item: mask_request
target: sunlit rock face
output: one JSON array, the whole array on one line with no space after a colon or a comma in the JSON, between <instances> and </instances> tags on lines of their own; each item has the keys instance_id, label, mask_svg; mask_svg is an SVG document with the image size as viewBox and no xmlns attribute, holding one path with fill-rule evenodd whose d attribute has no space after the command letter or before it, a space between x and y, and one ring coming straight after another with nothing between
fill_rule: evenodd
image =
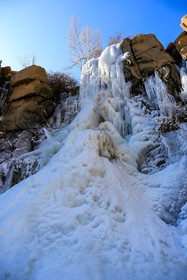
<instances>
[{"instance_id":1,"label":"sunlit rock face","mask_svg":"<svg viewBox=\"0 0 187 280\"><path fill-rule=\"evenodd\" d=\"M53 94L48 82L47 75L44 68L37 66L33 65L13 74L10 82L13 90L9 98L4 111L2 115L3 119L0 121L1 131L5 132L19 130L36 128L38 125L46 123L46 119L52 114L54 107Z\"/></svg>"},{"instance_id":2,"label":"sunlit rock face","mask_svg":"<svg viewBox=\"0 0 187 280\"><path fill-rule=\"evenodd\" d=\"M144 85L144 80L154 74L155 70L157 74L165 84L167 88L167 92L175 97L176 101L180 101L179 92L180 94L182 85L181 86L180 74L178 70L174 64L182 60L180 55L176 49L176 55L174 52L175 45L167 51L165 51L163 45L159 41L154 34L139 34L131 39L127 38L121 41L121 46L123 53L129 52L129 58L131 63L128 62L128 60L124 60L123 69L126 81L131 81L131 94L137 94L141 92L143 93L145 92Z\"/></svg>"},{"instance_id":3,"label":"sunlit rock face","mask_svg":"<svg viewBox=\"0 0 187 280\"><path fill-rule=\"evenodd\" d=\"M1 209L0 214L0 262L1 266L0 275L1 279L45 279L66 280L75 279L136 280L160 279L167 280L186 279L187 271L187 231L187 214L186 210L187 178L186 172L187 160L186 149L187 129L185 121L185 107L187 78L185 65L180 71L183 90L179 94L182 101L178 102L173 95L168 93L167 85L163 82L156 71L141 81L144 91L132 92L131 81L125 81L124 71L124 62L131 63L128 52L123 53L120 44L107 47L99 58L91 60L83 67L81 79L80 104L80 111L69 125L65 126L60 122L64 119L62 106L50 122L57 132L46 129L47 141L39 147L35 155L40 166L37 173L16 185L0 196Z\"/></svg>"},{"instance_id":4,"label":"sunlit rock face","mask_svg":"<svg viewBox=\"0 0 187 280\"><path fill-rule=\"evenodd\" d=\"M186 15L182 17L181 22L181 26L186 33L187 31L187 15Z\"/></svg>"}]
</instances>

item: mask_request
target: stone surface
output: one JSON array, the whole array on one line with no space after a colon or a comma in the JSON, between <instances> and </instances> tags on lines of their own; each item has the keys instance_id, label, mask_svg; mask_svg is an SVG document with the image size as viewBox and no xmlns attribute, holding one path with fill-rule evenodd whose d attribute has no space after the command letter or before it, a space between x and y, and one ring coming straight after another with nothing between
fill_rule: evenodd
<instances>
[{"instance_id":1,"label":"stone surface","mask_svg":"<svg viewBox=\"0 0 187 280\"><path fill-rule=\"evenodd\" d=\"M37 66L30 66L20 71L15 73L10 82L12 86L12 91L10 97L4 88L4 96L2 102L1 102L4 109L2 117L0 120L0 131L6 132L9 131L29 129L35 128L45 123L47 118L51 115L54 109L54 95L50 87L47 79L47 75L44 68ZM3 71L7 73L12 70L7 68L7 72L5 70ZM9 97L8 102L7 101L7 96Z\"/></svg>"},{"instance_id":2,"label":"stone surface","mask_svg":"<svg viewBox=\"0 0 187 280\"><path fill-rule=\"evenodd\" d=\"M139 67L141 74L144 76L151 75L149 74L153 73L156 68L159 68L161 63L165 64L168 63L173 63L175 62L173 58L165 51L163 46L156 37L155 35L151 34L140 34L132 38L132 46L133 52Z\"/></svg>"},{"instance_id":3,"label":"stone surface","mask_svg":"<svg viewBox=\"0 0 187 280\"><path fill-rule=\"evenodd\" d=\"M182 63L182 58L180 54L177 50L175 45L173 45L175 44L171 42L171 44L170 42L166 49L166 53L167 52L172 56L175 61L176 64L179 65Z\"/></svg>"},{"instance_id":4,"label":"stone surface","mask_svg":"<svg viewBox=\"0 0 187 280\"><path fill-rule=\"evenodd\" d=\"M17 157L23 155L21 154L27 153L31 151L32 151L32 141L33 133L31 131L25 130L22 132L21 132L17 139L16 143L15 144L15 148L12 154L13 157Z\"/></svg>"},{"instance_id":5,"label":"stone surface","mask_svg":"<svg viewBox=\"0 0 187 280\"><path fill-rule=\"evenodd\" d=\"M126 38L122 40L121 45L121 46L123 53L128 52L130 53L130 59L131 63L129 66L128 64L124 62L125 63L124 66L126 69L130 70L134 78L135 77L139 79L143 78L142 77L141 73L138 66L137 62L133 53L132 47L131 44L131 40L128 38Z\"/></svg>"},{"instance_id":6,"label":"stone surface","mask_svg":"<svg viewBox=\"0 0 187 280\"><path fill-rule=\"evenodd\" d=\"M16 73L15 74L11 80L11 85L14 87L20 84L27 83L28 83L34 80L38 80L43 83L47 84L49 83L47 77L47 75L45 69L39 66L33 65L31 66L26 68Z\"/></svg>"},{"instance_id":7,"label":"stone surface","mask_svg":"<svg viewBox=\"0 0 187 280\"><path fill-rule=\"evenodd\" d=\"M177 50L181 56L184 60L187 60L187 34L186 32L182 32L176 39L174 43L175 46Z\"/></svg>"},{"instance_id":8,"label":"stone surface","mask_svg":"<svg viewBox=\"0 0 187 280\"><path fill-rule=\"evenodd\" d=\"M187 15L185 15L181 20L181 25L180 25L183 29L183 30L187 32Z\"/></svg>"},{"instance_id":9,"label":"stone surface","mask_svg":"<svg viewBox=\"0 0 187 280\"><path fill-rule=\"evenodd\" d=\"M145 89L143 84L143 80L153 74L155 70L156 70L161 79L165 82L168 88L168 92L174 96L177 101L180 101L179 94L178 94L181 90L181 85L180 76L178 71L174 64L176 60L182 62L181 57L179 53L174 44L170 45L169 51L167 52L165 51L163 46L156 37L155 35L151 34L140 34L131 39L125 38L121 43L121 47L123 52L130 52L130 59L131 63L129 65L125 60L123 69L126 81L130 81L132 85L130 91L132 95L136 95L140 93L145 93ZM175 60L172 56L171 53L173 54L175 51Z\"/></svg>"},{"instance_id":10,"label":"stone surface","mask_svg":"<svg viewBox=\"0 0 187 280\"><path fill-rule=\"evenodd\" d=\"M10 131L22 129L27 129L37 127L38 123L40 125L45 123L48 116L52 113L54 108L53 103L53 102L49 100L45 100L41 97L40 96L36 96L28 99L21 99L16 102L11 102L7 107L5 111L4 110L3 118L0 122L0 130L3 131Z\"/></svg>"},{"instance_id":11,"label":"stone surface","mask_svg":"<svg viewBox=\"0 0 187 280\"><path fill-rule=\"evenodd\" d=\"M18 85L19 86L14 87L13 91L9 99L9 102L19 99L27 97L32 97L33 95L37 95L41 96L45 98L52 98L53 94L51 89L49 85L47 84L42 83L38 80L34 80L27 84L26 83Z\"/></svg>"}]
</instances>

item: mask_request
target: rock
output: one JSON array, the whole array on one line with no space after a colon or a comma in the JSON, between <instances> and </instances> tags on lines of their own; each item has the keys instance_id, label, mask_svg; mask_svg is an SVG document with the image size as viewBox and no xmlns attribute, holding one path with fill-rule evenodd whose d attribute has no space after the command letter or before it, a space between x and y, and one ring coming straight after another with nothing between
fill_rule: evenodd
<instances>
[{"instance_id":1,"label":"rock","mask_svg":"<svg viewBox=\"0 0 187 280\"><path fill-rule=\"evenodd\" d=\"M161 79L167 86L168 93L174 96L176 101L181 101L179 94L181 92L182 86L180 76L180 74L176 67L172 64L168 63L169 64L164 65L156 70L158 74Z\"/></svg>"},{"instance_id":2,"label":"rock","mask_svg":"<svg viewBox=\"0 0 187 280\"><path fill-rule=\"evenodd\" d=\"M16 72L10 82L13 90L9 98L5 108L3 112L3 117L0 121L0 130L4 132L9 131L29 129L35 128L45 123L54 110L54 101L53 103L54 96L52 90L49 85L46 74L45 69L38 66L31 66L18 72ZM5 106L5 96L2 101L3 109ZM9 73L11 70L9 68Z\"/></svg>"},{"instance_id":3,"label":"rock","mask_svg":"<svg viewBox=\"0 0 187 280\"><path fill-rule=\"evenodd\" d=\"M35 96L28 99L21 99L15 102L11 102L7 107L3 114L3 119L0 121L1 131L10 131L24 129L28 129L35 128L39 125L44 124L49 115L52 114L54 107L53 102L49 100L48 101L39 96Z\"/></svg>"},{"instance_id":4,"label":"rock","mask_svg":"<svg viewBox=\"0 0 187 280\"><path fill-rule=\"evenodd\" d=\"M33 133L31 131L25 130L18 136L16 143L15 144L15 149L12 154L13 157L17 157L23 155L21 154L27 153L31 151L32 151L32 141Z\"/></svg>"},{"instance_id":5,"label":"rock","mask_svg":"<svg viewBox=\"0 0 187 280\"><path fill-rule=\"evenodd\" d=\"M1 67L1 72L4 76L5 75L11 74L11 67L9 66L5 66L7 67Z\"/></svg>"},{"instance_id":6,"label":"rock","mask_svg":"<svg viewBox=\"0 0 187 280\"><path fill-rule=\"evenodd\" d=\"M41 96L48 99L53 97L53 93L49 85L47 84L42 83L38 80L34 80L27 84L26 83L18 85L19 86L14 87L13 91L9 99L9 102L13 101L27 97L37 96Z\"/></svg>"},{"instance_id":7,"label":"rock","mask_svg":"<svg viewBox=\"0 0 187 280\"><path fill-rule=\"evenodd\" d=\"M122 40L121 45L121 46L123 53L129 52L130 54L130 59L131 63L129 66L128 64L124 62L124 68L128 69L131 73L132 75L132 79L136 77L137 79L141 79L142 77L141 73L138 66L136 59L135 59L131 45L131 40L128 38L126 38ZM130 79L129 80L130 82Z\"/></svg>"},{"instance_id":8,"label":"rock","mask_svg":"<svg viewBox=\"0 0 187 280\"><path fill-rule=\"evenodd\" d=\"M166 49L166 53L167 52L172 56L175 61L176 64L180 66L182 62L182 58L180 54L177 50L175 45L173 45L175 44L171 42L171 44L170 42Z\"/></svg>"},{"instance_id":9,"label":"rock","mask_svg":"<svg viewBox=\"0 0 187 280\"><path fill-rule=\"evenodd\" d=\"M155 35L151 34L140 34L132 38L132 46L133 52L142 76L147 76L153 73L156 68L160 67L160 64L173 63L175 62L173 58L165 51L163 46L156 37Z\"/></svg>"},{"instance_id":10,"label":"rock","mask_svg":"<svg viewBox=\"0 0 187 280\"><path fill-rule=\"evenodd\" d=\"M33 65L32 65L16 73L11 80L11 85L14 87L20 84L27 83L28 83L34 80L38 80L43 83L48 84L49 84L47 77L47 75L45 69L39 66Z\"/></svg>"},{"instance_id":11,"label":"rock","mask_svg":"<svg viewBox=\"0 0 187 280\"><path fill-rule=\"evenodd\" d=\"M183 29L183 30L187 32L187 15L185 15L181 20L181 25L180 25Z\"/></svg>"},{"instance_id":12,"label":"rock","mask_svg":"<svg viewBox=\"0 0 187 280\"><path fill-rule=\"evenodd\" d=\"M187 60L187 34L186 32L182 32L177 38L174 43L175 46L177 50L181 56L184 60Z\"/></svg>"},{"instance_id":13,"label":"rock","mask_svg":"<svg viewBox=\"0 0 187 280\"><path fill-rule=\"evenodd\" d=\"M160 140L160 142L147 145L147 146L140 151L137 160L137 168L141 173L148 174L153 173L164 168L166 166L167 158L167 154L166 149L162 142Z\"/></svg>"},{"instance_id":14,"label":"rock","mask_svg":"<svg viewBox=\"0 0 187 280\"><path fill-rule=\"evenodd\" d=\"M168 92L174 96L177 101L180 101L179 94L178 94L181 90L182 86L181 85L180 76L178 71L174 64L177 60L181 62L181 58L175 45L170 45L169 51L175 52L176 61L169 53L165 51L163 46L156 37L155 35L151 34L140 34L131 39L125 38L121 43L121 48L124 53L129 52L131 64L129 64L124 60L124 73L126 81L130 81L132 85L130 91L131 95L136 95L140 93L145 93L145 89L143 83L143 79L153 74L155 70L156 70L160 77L166 84L168 88Z\"/></svg>"}]
</instances>

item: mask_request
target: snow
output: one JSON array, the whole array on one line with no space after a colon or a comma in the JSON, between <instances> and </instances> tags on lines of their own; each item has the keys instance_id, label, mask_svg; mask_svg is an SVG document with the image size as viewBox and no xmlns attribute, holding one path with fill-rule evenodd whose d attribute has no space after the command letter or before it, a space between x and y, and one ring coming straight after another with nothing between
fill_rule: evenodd
<instances>
[{"instance_id":1,"label":"snow","mask_svg":"<svg viewBox=\"0 0 187 280\"><path fill-rule=\"evenodd\" d=\"M132 280L178 280L185 280L187 276L187 208L185 199L187 190L186 184L187 180L186 171L187 161L185 139L187 129L185 124L181 124L179 130L158 136L157 125L159 119L165 111L163 106L167 106L168 111L175 106L173 99L168 98L165 105L162 101L167 98L165 88L161 97L156 91L157 101L154 114L147 113L140 106L141 101L139 97L130 98L129 89L130 85L125 83L122 71L122 62L124 58L119 44L107 48L102 54L100 58L91 60L84 66L81 79L81 95L80 100L81 110L71 124L54 135L49 133L47 142L39 148L38 153L41 170L34 175L21 182L0 196L0 279L42 280L47 279L62 280L101 280L125 279ZM143 174L137 170L137 159L142 149L156 142L162 142L168 151L167 166L148 174ZM157 91L165 87L155 75L147 82L150 90L148 94L149 101L153 102L151 90L151 85ZM175 138L174 143L170 140Z\"/></svg>"}]
</instances>

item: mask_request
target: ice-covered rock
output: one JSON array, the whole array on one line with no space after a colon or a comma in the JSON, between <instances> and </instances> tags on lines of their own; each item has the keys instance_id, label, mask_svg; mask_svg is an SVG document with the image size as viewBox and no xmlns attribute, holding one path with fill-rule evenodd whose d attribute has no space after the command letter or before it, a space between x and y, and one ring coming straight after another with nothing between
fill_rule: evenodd
<instances>
[{"instance_id":1,"label":"ice-covered rock","mask_svg":"<svg viewBox=\"0 0 187 280\"><path fill-rule=\"evenodd\" d=\"M72 279L91 280L99 279L158 280L186 280L187 271L186 212L187 179L186 168L187 164L186 143L186 124L176 117L175 121L178 126L175 131L160 131L160 124L178 114L178 104L168 92L163 82L156 73L144 82L145 94L130 94L130 83L125 82L123 71L124 56L119 43L107 48L99 58L90 60L83 68L81 79L80 111L69 125L63 128L60 122L63 118L62 107L57 108L56 115L50 122L58 129L58 133L51 130L47 130L47 142L34 152L40 167L37 173L24 180L0 196L1 209L0 214L0 278L19 279L43 279L68 280Z\"/></svg>"}]
</instances>

